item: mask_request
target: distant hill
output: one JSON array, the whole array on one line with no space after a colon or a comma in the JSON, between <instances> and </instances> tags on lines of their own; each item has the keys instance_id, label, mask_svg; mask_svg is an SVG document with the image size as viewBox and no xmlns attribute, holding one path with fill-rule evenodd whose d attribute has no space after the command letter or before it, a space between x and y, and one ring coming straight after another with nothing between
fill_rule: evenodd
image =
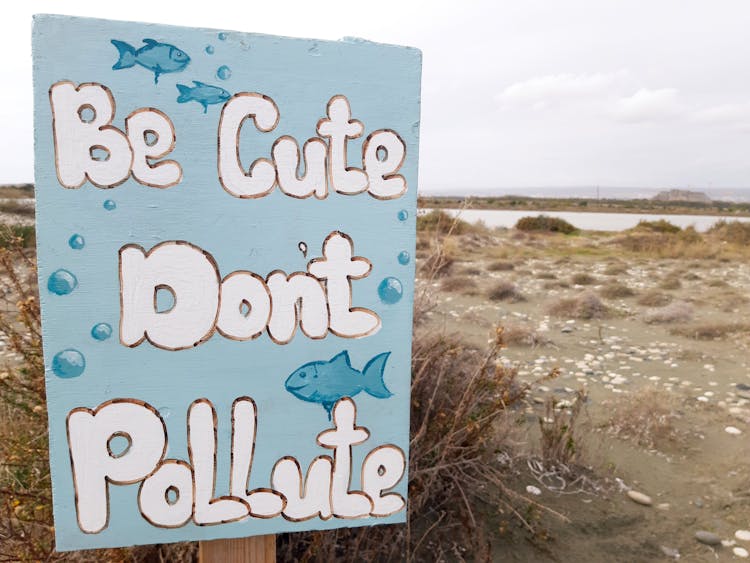
<instances>
[{"instance_id":1,"label":"distant hill","mask_svg":"<svg viewBox=\"0 0 750 563\"><path fill-rule=\"evenodd\" d=\"M662 191L652 198L654 201L677 202L709 203L713 201L705 193L686 190L674 189L669 190Z\"/></svg>"}]
</instances>

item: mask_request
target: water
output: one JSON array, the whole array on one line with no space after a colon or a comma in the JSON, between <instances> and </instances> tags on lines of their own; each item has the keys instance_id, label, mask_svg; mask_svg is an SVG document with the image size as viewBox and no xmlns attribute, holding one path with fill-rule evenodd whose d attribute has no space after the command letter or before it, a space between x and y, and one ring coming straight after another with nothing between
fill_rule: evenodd
<instances>
[{"instance_id":1,"label":"water","mask_svg":"<svg viewBox=\"0 0 750 563\"><path fill-rule=\"evenodd\" d=\"M378 286L378 293L381 301L387 304L395 304L403 297L403 287L401 282L397 278L391 277L385 277Z\"/></svg>"},{"instance_id":2,"label":"water","mask_svg":"<svg viewBox=\"0 0 750 563\"><path fill-rule=\"evenodd\" d=\"M79 284L75 275L67 270L63 269L59 269L51 274L48 280L47 286L49 291L57 295L67 295L73 292Z\"/></svg>"},{"instance_id":3,"label":"water","mask_svg":"<svg viewBox=\"0 0 750 563\"><path fill-rule=\"evenodd\" d=\"M98 323L92 328L91 333L92 337L97 340L102 341L106 340L110 338L112 334L112 328L109 324L105 323Z\"/></svg>"},{"instance_id":4,"label":"water","mask_svg":"<svg viewBox=\"0 0 750 563\"><path fill-rule=\"evenodd\" d=\"M693 226L697 231L704 232L717 222L723 219L750 222L750 217L717 216L701 215L668 215L637 213L612 213L578 212L495 210L467 210L447 209L445 211L453 216L460 215L461 219L471 223L481 221L490 228L502 227L507 228L513 227L520 218L528 216L536 216L541 214L566 220L577 228L584 230L609 231L623 231L634 227L641 221L652 221L665 220L682 228Z\"/></svg>"},{"instance_id":5,"label":"water","mask_svg":"<svg viewBox=\"0 0 750 563\"><path fill-rule=\"evenodd\" d=\"M232 73L231 74L231 70L227 65L223 65L218 68L216 75L217 77L222 80L226 80L230 78Z\"/></svg>"},{"instance_id":6,"label":"water","mask_svg":"<svg viewBox=\"0 0 750 563\"><path fill-rule=\"evenodd\" d=\"M78 351L74 349L66 349L56 354L53 359L52 364L52 370L57 376L65 379L78 377L84 372L86 363L84 356Z\"/></svg>"}]
</instances>

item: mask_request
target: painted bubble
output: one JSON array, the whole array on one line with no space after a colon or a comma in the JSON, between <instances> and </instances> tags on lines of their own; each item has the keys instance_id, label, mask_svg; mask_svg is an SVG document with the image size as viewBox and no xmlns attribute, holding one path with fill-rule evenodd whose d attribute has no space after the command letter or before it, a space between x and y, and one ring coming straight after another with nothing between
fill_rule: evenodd
<instances>
[{"instance_id":1,"label":"painted bubble","mask_svg":"<svg viewBox=\"0 0 750 563\"><path fill-rule=\"evenodd\" d=\"M226 80L230 78L232 73L230 68L225 65L221 65L217 70L216 75L219 79L224 80Z\"/></svg>"},{"instance_id":2,"label":"painted bubble","mask_svg":"<svg viewBox=\"0 0 750 563\"><path fill-rule=\"evenodd\" d=\"M115 201L110 199L104 201L103 206L106 210L110 211L115 210L117 206Z\"/></svg>"},{"instance_id":3,"label":"painted bubble","mask_svg":"<svg viewBox=\"0 0 750 563\"><path fill-rule=\"evenodd\" d=\"M49 291L57 295L67 295L73 292L79 284L75 275L67 270L63 269L59 269L50 275L47 286Z\"/></svg>"},{"instance_id":4,"label":"painted bubble","mask_svg":"<svg viewBox=\"0 0 750 563\"><path fill-rule=\"evenodd\" d=\"M207 45L205 48L205 53L209 54L210 55L214 54L215 50L213 46L211 45Z\"/></svg>"},{"instance_id":5,"label":"painted bubble","mask_svg":"<svg viewBox=\"0 0 750 563\"><path fill-rule=\"evenodd\" d=\"M103 341L109 339L112 334L112 328L110 324L104 323L98 323L92 327L91 336L95 339L99 341Z\"/></svg>"},{"instance_id":6,"label":"painted bubble","mask_svg":"<svg viewBox=\"0 0 750 563\"><path fill-rule=\"evenodd\" d=\"M218 33L218 38L219 40L224 41L227 39L227 33L225 32L222 32Z\"/></svg>"},{"instance_id":7,"label":"painted bubble","mask_svg":"<svg viewBox=\"0 0 750 563\"><path fill-rule=\"evenodd\" d=\"M397 215L399 221L405 221L408 219L409 215L407 210L400 210Z\"/></svg>"},{"instance_id":8,"label":"painted bubble","mask_svg":"<svg viewBox=\"0 0 750 563\"><path fill-rule=\"evenodd\" d=\"M407 265L410 261L410 255L407 251L403 251L399 253L397 258L399 263L403 265Z\"/></svg>"},{"instance_id":9,"label":"painted bubble","mask_svg":"<svg viewBox=\"0 0 750 563\"><path fill-rule=\"evenodd\" d=\"M85 240L82 236L78 234L73 234L70 238L68 242L70 248L78 250L83 249L85 245Z\"/></svg>"},{"instance_id":10,"label":"painted bubble","mask_svg":"<svg viewBox=\"0 0 750 563\"><path fill-rule=\"evenodd\" d=\"M78 350L72 349L68 349L58 352L54 357L52 363L52 369L56 376L66 379L78 377L84 372L86 364L84 356Z\"/></svg>"},{"instance_id":11,"label":"painted bubble","mask_svg":"<svg viewBox=\"0 0 750 563\"><path fill-rule=\"evenodd\" d=\"M378 293L381 301L387 304L395 304L403 297L403 287L401 282L397 278L391 277L385 277L378 286Z\"/></svg>"},{"instance_id":12,"label":"painted bubble","mask_svg":"<svg viewBox=\"0 0 750 563\"><path fill-rule=\"evenodd\" d=\"M166 419L170 417L171 416L171 412L170 408L165 406L166 407L160 407L158 410L159 415L164 419Z\"/></svg>"}]
</instances>

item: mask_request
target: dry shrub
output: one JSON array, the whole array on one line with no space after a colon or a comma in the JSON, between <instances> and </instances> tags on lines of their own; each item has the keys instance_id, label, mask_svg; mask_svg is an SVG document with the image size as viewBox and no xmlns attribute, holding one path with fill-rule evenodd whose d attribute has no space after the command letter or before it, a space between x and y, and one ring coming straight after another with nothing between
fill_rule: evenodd
<instances>
[{"instance_id":1,"label":"dry shrub","mask_svg":"<svg viewBox=\"0 0 750 563\"><path fill-rule=\"evenodd\" d=\"M461 270L457 272L459 275L466 276L479 276L483 274L482 270L476 267L466 267L461 269Z\"/></svg>"},{"instance_id":2,"label":"dry shrub","mask_svg":"<svg viewBox=\"0 0 750 563\"><path fill-rule=\"evenodd\" d=\"M662 307L670 303L673 298L671 295L654 290L650 290L639 297L637 303L642 306L649 307Z\"/></svg>"},{"instance_id":3,"label":"dry shrub","mask_svg":"<svg viewBox=\"0 0 750 563\"><path fill-rule=\"evenodd\" d=\"M738 245L746 245L750 244L750 223L737 221L730 221L720 220L709 229L708 234L716 238L722 242L726 242Z\"/></svg>"},{"instance_id":4,"label":"dry shrub","mask_svg":"<svg viewBox=\"0 0 750 563\"><path fill-rule=\"evenodd\" d=\"M610 310L595 293L585 292L575 297L562 299L549 307L549 313L554 316L575 319L587 320L605 318L611 314Z\"/></svg>"},{"instance_id":5,"label":"dry shrub","mask_svg":"<svg viewBox=\"0 0 750 563\"><path fill-rule=\"evenodd\" d=\"M681 231L681 228L664 219L653 221L649 221L641 220L634 228L634 230L638 230L661 233L677 233Z\"/></svg>"},{"instance_id":6,"label":"dry shrub","mask_svg":"<svg viewBox=\"0 0 750 563\"><path fill-rule=\"evenodd\" d=\"M615 299L631 297L636 294L634 290L624 284L617 282L616 282L605 285L599 292L601 296L607 299Z\"/></svg>"},{"instance_id":7,"label":"dry shrub","mask_svg":"<svg viewBox=\"0 0 750 563\"><path fill-rule=\"evenodd\" d=\"M709 281L708 280L707 285L710 287L716 287L714 288L721 287L719 288L729 287L729 284L725 281L721 279L713 279Z\"/></svg>"},{"instance_id":8,"label":"dry shrub","mask_svg":"<svg viewBox=\"0 0 750 563\"><path fill-rule=\"evenodd\" d=\"M435 209L428 213L422 214L417 216L417 231L426 231L438 235L445 235L452 234L459 235L472 231L472 225L456 217L453 217L443 210Z\"/></svg>"},{"instance_id":9,"label":"dry shrub","mask_svg":"<svg viewBox=\"0 0 750 563\"><path fill-rule=\"evenodd\" d=\"M693 309L691 305L683 301L676 301L665 306L646 312L644 316L644 321L649 324L666 324L680 322L687 322L693 317Z\"/></svg>"},{"instance_id":10,"label":"dry shrub","mask_svg":"<svg viewBox=\"0 0 750 563\"><path fill-rule=\"evenodd\" d=\"M646 230L632 230L624 235L612 239L611 243L628 251L654 257L665 258L714 258L721 254L722 250L721 246L708 241L691 226L673 233L667 232L657 232Z\"/></svg>"},{"instance_id":11,"label":"dry shrub","mask_svg":"<svg viewBox=\"0 0 750 563\"><path fill-rule=\"evenodd\" d=\"M678 276L671 275L666 278L659 284L659 288L665 290L676 290L681 288L682 284Z\"/></svg>"},{"instance_id":12,"label":"dry shrub","mask_svg":"<svg viewBox=\"0 0 750 563\"><path fill-rule=\"evenodd\" d=\"M503 329L498 329L497 338L486 352L464 346L456 337L418 333L414 339L412 369L412 394L408 518L408 526L380 526L282 535L279 539L279 559L293 561L431 561L453 559L459 552L462 559L490 560L489 538L494 532L488 512L499 511L513 513L531 533L534 525L521 515L530 508L539 506L509 490L505 485L507 467L498 461L498 452L513 452L510 436L513 424L508 412L524 398L530 386L516 381L517 372L498 364L498 353L505 344ZM553 371L546 378L556 377L559 372Z\"/></svg>"},{"instance_id":13,"label":"dry shrub","mask_svg":"<svg viewBox=\"0 0 750 563\"><path fill-rule=\"evenodd\" d=\"M671 334L682 336L699 340L708 340L721 339L733 334L750 332L750 323L732 322L730 323L710 323L688 326L676 327L670 330Z\"/></svg>"},{"instance_id":14,"label":"dry shrub","mask_svg":"<svg viewBox=\"0 0 750 563\"><path fill-rule=\"evenodd\" d=\"M629 269L625 265L617 263L607 265L607 268L603 272L604 275L608 275L612 276L617 275L623 275L627 273Z\"/></svg>"},{"instance_id":15,"label":"dry shrub","mask_svg":"<svg viewBox=\"0 0 750 563\"><path fill-rule=\"evenodd\" d=\"M453 277L445 278L441 283L441 289L444 291L460 293L467 295L475 295L479 293L479 287L476 281L472 278L465 276L455 276Z\"/></svg>"},{"instance_id":16,"label":"dry shrub","mask_svg":"<svg viewBox=\"0 0 750 563\"><path fill-rule=\"evenodd\" d=\"M519 219L515 226L518 231L534 231L558 233L570 234L576 232L577 229L571 224L564 220L559 218L542 215L534 217L530 216Z\"/></svg>"},{"instance_id":17,"label":"dry shrub","mask_svg":"<svg viewBox=\"0 0 750 563\"><path fill-rule=\"evenodd\" d=\"M539 346L543 346L550 343L549 339L528 325L516 324L510 324L504 325L504 340L507 345L512 346L521 346L534 348Z\"/></svg>"},{"instance_id":18,"label":"dry shrub","mask_svg":"<svg viewBox=\"0 0 750 563\"><path fill-rule=\"evenodd\" d=\"M580 430L577 422L586 399L586 393L580 390L576 392L575 399L565 408L552 397L548 398L545 403L545 416L539 419L541 438L542 459L546 462L553 465L561 464L566 465L575 461L579 454Z\"/></svg>"},{"instance_id":19,"label":"dry shrub","mask_svg":"<svg viewBox=\"0 0 750 563\"><path fill-rule=\"evenodd\" d=\"M489 299L496 301L507 301L512 303L525 301L526 299L514 283L503 281L498 283L489 290L488 295Z\"/></svg>"},{"instance_id":20,"label":"dry shrub","mask_svg":"<svg viewBox=\"0 0 750 563\"><path fill-rule=\"evenodd\" d=\"M501 261L497 261L490 263L487 267L488 271L509 271L514 270L515 266L513 263L506 261L499 260Z\"/></svg>"},{"instance_id":21,"label":"dry shrub","mask_svg":"<svg viewBox=\"0 0 750 563\"><path fill-rule=\"evenodd\" d=\"M575 273L571 278L571 283L575 285L591 285L597 282L596 278L590 274L586 273Z\"/></svg>"},{"instance_id":22,"label":"dry shrub","mask_svg":"<svg viewBox=\"0 0 750 563\"><path fill-rule=\"evenodd\" d=\"M612 414L609 420L604 425L607 431L621 438L633 441L642 447L655 448L665 440L676 440L679 436L678 432L673 423L678 417L675 407L675 398L673 394L665 390L654 387L646 387L641 389L636 393L621 397L617 401L613 401L608 406Z\"/></svg>"},{"instance_id":23,"label":"dry shrub","mask_svg":"<svg viewBox=\"0 0 750 563\"><path fill-rule=\"evenodd\" d=\"M550 280L556 280L557 278L556 274L552 272L546 271L538 271L540 272L535 272L534 275L537 279Z\"/></svg>"}]
</instances>

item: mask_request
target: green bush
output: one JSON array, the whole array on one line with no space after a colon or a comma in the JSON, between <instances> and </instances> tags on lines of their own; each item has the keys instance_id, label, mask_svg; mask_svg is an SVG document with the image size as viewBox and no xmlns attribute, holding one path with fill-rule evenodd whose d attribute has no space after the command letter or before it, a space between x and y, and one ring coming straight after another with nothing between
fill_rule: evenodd
<instances>
[{"instance_id":1,"label":"green bush","mask_svg":"<svg viewBox=\"0 0 750 563\"><path fill-rule=\"evenodd\" d=\"M451 216L443 210L436 209L422 215L418 215L417 220L417 231L425 231L434 232L438 234L450 234L459 235L471 231L471 225L465 221Z\"/></svg>"},{"instance_id":2,"label":"green bush","mask_svg":"<svg viewBox=\"0 0 750 563\"><path fill-rule=\"evenodd\" d=\"M634 229L637 230L662 233L675 233L680 232L681 228L663 219L656 221L640 221Z\"/></svg>"},{"instance_id":3,"label":"green bush","mask_svg":"<svg viewBox=\"0 0 750 563\"><path fill-rule=\"evenodd\" d=\"M563 219L543 215L539 215L535 217L530 216L519 219L515 226L516 230L525 231L558 232L560 233L569 234L578 231L575 227Z\"/></svg>"}]
</instances>

